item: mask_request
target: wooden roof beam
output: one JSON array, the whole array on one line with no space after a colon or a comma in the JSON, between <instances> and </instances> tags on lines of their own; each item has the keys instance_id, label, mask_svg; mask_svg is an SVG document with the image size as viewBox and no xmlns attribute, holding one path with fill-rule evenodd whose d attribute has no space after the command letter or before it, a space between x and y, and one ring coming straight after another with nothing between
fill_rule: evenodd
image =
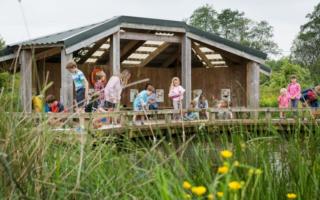
<instances>
[{"instance_id":1,"label":"wooden roof beam","mask_svg":"<svg viewBox=\"0 0 320 200\"><path fill-rule=\"evenodd\" d=\"M212 67L212 63L210 61L197 45L193 42L192 43L192 49L194 49L194 50L198 56L203 60L200 61L204 61L208 67Z\"/></svg>"},{"instance_id":2,"label":"wooden roof beam","mask_svg":"<svg viewBox=\"0 0 320 200\"><path fill-rule=\"evenodd\" d=\"M52 48L41 52L35 55L36 60L39 60L47 58L53 56L57 54L60 54L61 50L61 48L57 47L56 48Z\"/></svg>"},{"instance_id":3,"label":"wooden roof beam","mask_svg":"<svg viewBox=\"0 0 320 200\"><path fill-rule=\"evenodd\" d=\"M142 67L143 67L153 60L156 57L168 47L170 46L170 43L163 43L163 44L159 46L156 50L149 54L149 56L145 59L143 60L139 66Z\"/></svg>"},{"instance_id":4,"label":"wooden roof beam","mask_svg":"<svg viewBox=\"0 0 320 200\"><path fill-rule=\"evenodd\" d=\"M88 49L88 51L85 56L81 56L81 60L80 58L79 63L83 63L87 61L86 60L91 57L92 57L92 53L93 55L95 51L96 52L104 43L108 41L108 39L103 39L97 42L96 43L93 47ZM105 52L106 52L106 50L102 50Z\"/></svg>"},{"instance_id":5,"label":"wooden roof beam","mask_svg":"<svg viewBox=\"0 0 320 200\"><path fill-rule=\"evenodd\" d=\"M170 66L170 64L171 64L176 60L177 60L179 56L181 53L182 52L178 51L176 53L164 62L161 66L161 67L166 68Z\"/></svg>"},{"instance_id":6,"label":"wooden roof beam","mask_svg":"<svg viewBox=\"0 0 320 200\"><path fill-rule=\"evenodd\" d=\"M156 35L154 34L146 33L128 32L123 32L120 34L120 38L122 39L131 40L150 41L159 41L173 43L181 43L181 37L177 36Z\"/></svg>"}]
</instances>

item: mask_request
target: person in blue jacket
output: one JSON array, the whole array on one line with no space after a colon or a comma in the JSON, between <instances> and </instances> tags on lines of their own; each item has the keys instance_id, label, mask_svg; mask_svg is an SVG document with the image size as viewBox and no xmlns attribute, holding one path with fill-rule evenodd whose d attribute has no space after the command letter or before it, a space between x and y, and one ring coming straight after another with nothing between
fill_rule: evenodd
<instances>
[{"instance_id":1,"label":"person in blue jacket","mask_svg":"<svg viewBox=\"0 0 320 200\"><path fill-rule=\"evenodd\" d=\"M304 107L309 106L312 108L318 108L319 106L319 101L318 97L320 94L320 85L319 85L314 88L310 88L303 91L302 92L300 100L302 102Z\"/></svg>"},{"instance_id":2,"label":"person in blue jacket","mask_svg":"<svg viewBox=\"0 0 320 200\"><path fill-rule=\"evenodd\" d=\"M144 90L139 93L134 100L133 105L134 112L135 111L145 111L147 109L148 103L148 97L153 94L154 88L152 85L148 85L148 87ZM141 116L141 124L143 124L144 118L144 116ZM137 118L136 114L133 119L134 122L136 122L136 116Z\"/></svg>"}]
</instances>

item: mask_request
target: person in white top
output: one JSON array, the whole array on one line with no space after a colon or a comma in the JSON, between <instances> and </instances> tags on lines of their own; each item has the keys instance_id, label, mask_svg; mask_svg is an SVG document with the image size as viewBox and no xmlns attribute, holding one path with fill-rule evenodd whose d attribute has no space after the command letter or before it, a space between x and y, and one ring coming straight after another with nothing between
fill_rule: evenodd
<instances>
[{"instance_id":1,"label":"person in white top","mask_svg":"<svg viewBox=\"0 0 320 200\"><path fill-rule=\"evenodd\" d=\"M178 110L182 108L181 105L183 98L183 97L185 90L180 84L180 79L178 77L174 77L171 82L170 89L169 87L169 92L168 97L172 99L174 110ZM174 119L176 119L176 120L180 118L180 115L174 115Z\"/></svg>"},{"instance_id":2,"label":"person in white top","mask_svg":"<svg viewBox=\"0 0 320 200\"><path fill-rule=\"evenodd\" d=\"M105 100L105 108L109 109L107 110L114 109L116 105L116 104L120 103L122 90L127 84L131 76L131 74L128 70L124 70L118 75L113 75L109 80L104 90Z\"/></svg>"}]
</instances>

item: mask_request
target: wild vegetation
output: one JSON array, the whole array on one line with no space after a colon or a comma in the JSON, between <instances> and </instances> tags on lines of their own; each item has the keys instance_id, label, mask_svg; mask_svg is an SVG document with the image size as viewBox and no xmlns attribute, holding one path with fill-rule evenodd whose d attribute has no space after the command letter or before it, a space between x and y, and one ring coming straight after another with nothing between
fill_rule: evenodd
<instances>
[{"instance_id":1,"label":"wild vegetation","mask_svg":"<svg viewBox=\"0 0 320 200\"><path fill-rule=\"evenodd\" d=\"M179 135L171 135L164 133L158 137L157 143L153 143L146 138L129 139L125 136L117 137L102 133L94 133L86 128L83 135L76 131L55 132L47 125L47 117L40 115L37 120L15 112L20 111L18 94L19 88L19 76L4 72L0 73L0 103L0 199L169 199L264 199L268 200L289 199L319 199L320 189L320 129L318 125L308 127L299 123L280 132L276 127L251 127L250 133L244 126L226 127L219 131L213 127L209 128L197 127L197 131L187 136L187 141L183 144ZM305 88L313 86L317 80L318 55L304 62L305 54L311 55L317 49L309 50L309 44L316 49L319 36L319 4L309 16L310 22L303 26L294 47L294 53L290 57L268 62L273 71L271 77L261 77L261 106L276 106L276 98L281 87L286 87L289 75L296 74ZM195 23L209 31L215 32L234 40L238 40L263 50L274 51L274 45L259 48L258 44L246 40L261 30L273 30L266 22L254 22L244 17L244 13L228 9L219 13L207 6L196 10L189 23ZM224 26L233 16L235 21L246 25L243 30L237 25ZM244 30L244 34L239 36L233 31ZM208 15L207 21L199 21ZM270 37L265 38L271 45ZM256 26L246 26L252 23ZM0 41L0 48L4 44Z\"/></svg>"}]
</instances>

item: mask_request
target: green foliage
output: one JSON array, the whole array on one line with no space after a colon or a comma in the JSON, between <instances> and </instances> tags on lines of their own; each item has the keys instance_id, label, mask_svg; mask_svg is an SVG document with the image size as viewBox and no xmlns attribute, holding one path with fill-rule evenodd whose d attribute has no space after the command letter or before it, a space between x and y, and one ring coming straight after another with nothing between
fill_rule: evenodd
<instances>
[{"instance_id":1,"label":"green foliage","mask_svg":"<svg viewBox=\"0 0 320 200\"><path fill-rule=\"evenodd\" d=\"M261 93L260 105L264 107L277 107L277 97L279 96L279 92L281 88L286 88L290 81L290 75L296 75L301 86L301 88L309 88L314 86L313 82L310 77L311 77L309 70L304 68L297 64L295 64L287 58L285 57L278 60L273 60L267 61L267 65L271 67L272 73L270 77L262 76L261 79L261 90L260 95Z\"/></svg>"},{"instance_id":2,"label":"green foliage","mask_svg":"<svg viewBox=\"0 0 320 200\"><path fill-rule=\"evenodd\" d=\"M247 46L272 54L278 54L279 50L278 46L273 40L273 27L266 22L267 21L256 22L252 20L245 17L245 13L237 10L225 9L219 13L210 5L207 4L196 9L191 16L187 21L191 25L205 31L214 33L223 37Z\"/></svg>"},{"instance_id":3,"label":"green foliage","mask_svg":"<svg viewBox=\"0 0 320 200\"><path fill-rule=\"evenodd\" d=\"M305 126L292 126L285 135L279 134L274 126L262 130L260 126L252 127L250 134L246 128L236 125L218 132L215 126L212 130L195 131L194 138L184 144L179 141L179 136L182 132L175 131L176 136L164 138L156 145L143 138L137 138L133 140L115 137L105 132L90 134L81 134L87 140L79 140L80 136L73 130L58 133L50 129L46 122L46 117L35 120L24 116L5 113L0 106L0 119L7 123L0 123L0 137L3 145L0 145L0 168L1 172L0 191L0 199L156 199L183 199L186 193L193 194L192 199L207 199L207 194L213 194L217 200L217 192L223 192L223 199L268 199L272 200L285 199L288 192L298 194L298 199L318 199L320 174L320 151L319 147L320 137L319 127ZM183 181L188 181L193 186L204 186L208 190L203 196L198 197L189 190L182 187ZM228 184L232 181L239 181L242 187L237 191L230 191ZM233 156L224 160L220 155L220 151L225 149L232 150ZM226 174L217 173L219 167L224 165L230 168ZM79 184L76 184L79 171ZM305 132L300 135L302 127ZM82 164L79 158L83 158Z\"/></svg>"},{"instance_id":4,"label":"green foliage","mask_svg":"<svg viewBox=\"0 0 320 200\"><path fill-rule=\"evenodd\" d=\"M320 73L320 47L319 49L320 43L320 3L314 7L313 12L307 15L308 22L300 27L300 31L298 35L293 44L292 51L292 56L295 61L311 71L312 79L317 82L320 81L319 77Z\"/></svg>"},{"instance_id":5,"label":"green foliage","mask_svg":"<svg viewBox=\"0 0 320 200\"><path fill-rule=\"evenodd\" d=\"M206 4L205 6L200 7L194 11L192 16L188 19L187 18L187 22L196 27L202 30L209 32L214 32L214 33L218 31L219 25L217 19L218 14L210 5Z\"/></svg>"},{"instance_id":6,"label":"green foliage","mask_svg":"<svg viewBox=\"0 0 320 200\"><path fill-rule=\"evenodd\" d=\"M5 42L0 36L0 50L4 48L5 46Z\"/></svg>"},{"instance_id":7,"label":"green foliage","mask_svg":"<svg viewBox=\"0 0 320 200\"><path fill-rule=\"evenodd\" d=\"M1 72L0 75L0 96L1 106L7 111L17 111L20 109L19 102L19 92L20 74L13 75L8 72Z\"/></svg>"}]
</instances>

